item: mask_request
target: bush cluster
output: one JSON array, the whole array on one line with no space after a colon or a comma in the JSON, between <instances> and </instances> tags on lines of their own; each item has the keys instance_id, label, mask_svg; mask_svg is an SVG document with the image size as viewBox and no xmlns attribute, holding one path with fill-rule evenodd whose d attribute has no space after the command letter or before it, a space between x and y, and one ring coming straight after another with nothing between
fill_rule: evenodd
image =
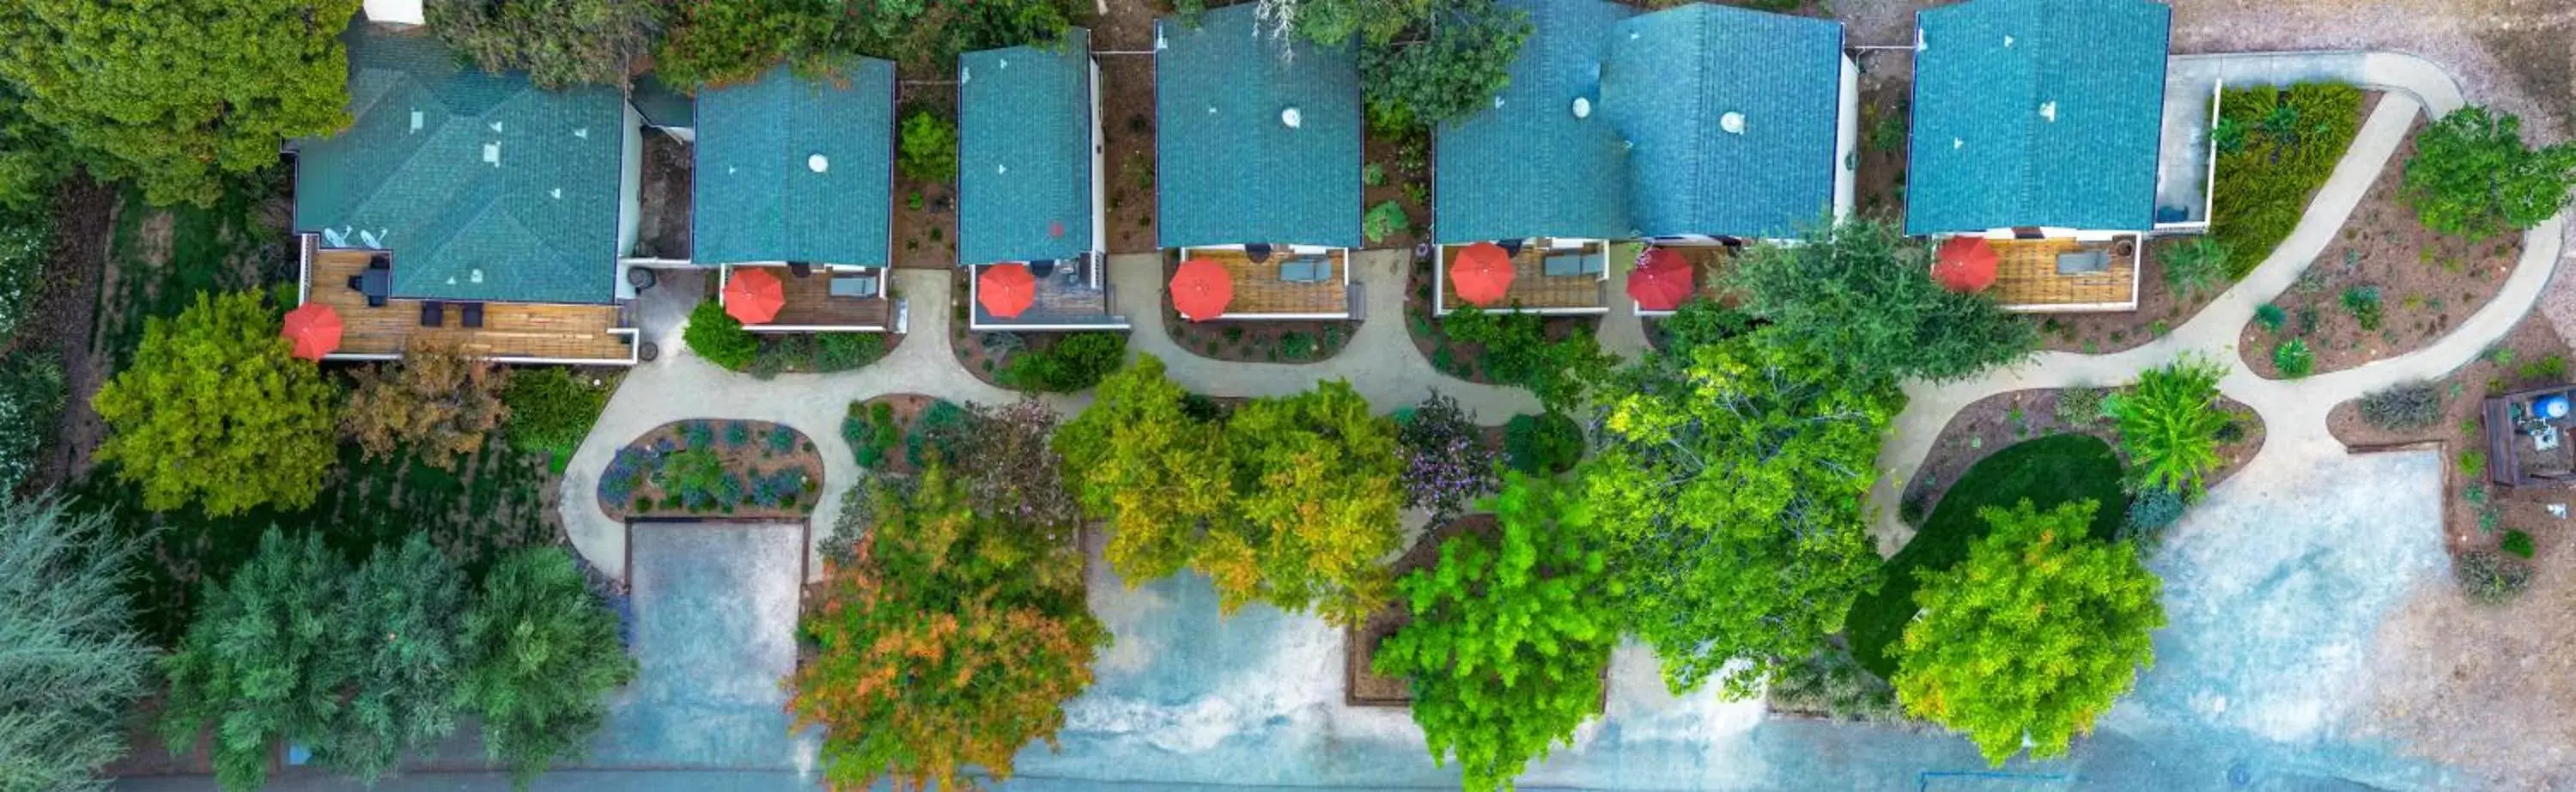
<instances>
[{"instance_id":1,"label":"bush cluster","mask_svg":"<svg viewBox=\"0 0 2576 792\"><path fill-rule=\"evenodd\" d=\"M2477 240L2494 234L2531 228L2569 204L2571 188L2576 188L2576 143L2562 143L2534 150L2521 139L2518 117L2471 104L2444 115L2418 136L2416 153L2405 166L2402 195L2428 228Z\"/></svg>"},{"instance_id":2,"label":"bush cluster","mask_svg":"<svg viewBox=\"0 0 2576 792\"><path fill-rule=\"evenodd\" d=\"M2434 382L2418 380L2392 386L2386 389L2365 394L2359 402L2360 415L2365 422L2380 429L2395 431L2415 430L2432 426L2441 419L2443 405L2440 390Z\"/></svg>"},{"instance_id":3,"label":"bush cluster","mask_svg":"<svg viewBox=\"0 0 2576 792\"><path fill-rule=\"evenodd\" d=\"M1127 338L1120 332L1080 332L1061 335L1049 346L1025 350L1009 357L997 376L1002 385L1016 390L1059 393L1071 393L1090 389L1125 362Z\"/></svg>"},{"instance_id":4,"label":"bush cluster","mask_svg":"<svg viewBox=\"0 0 2576 792\"><path fill-rule=\"evenodd\" d=\"M2459 555L2454 564L2455 578L2468 598L2480 604L2495 605L2511 601L2528 588L2533 572L2529 564L2489 550L2472 550Z\"/></svg>"},{"instance_id":5,"label":"bush cluster","mask_svg":"<svg viewBox=\"0 0 2576 792\"><path fill-rule=\"evenodd\" d=\"M1570 470L1581 458L1585 450L1582 430L1572 419L1561 413L1548 412L1535 415L1516 415L1505 424L1504 453L1507 463L1512 469L1534 476L1552 476Z\"/></svg>"},{"instance_id":6,"label":"bush cluster","mask_svg":"<svg viewBox=\"0 0 2576 792\"><path fill-rule=\"evenodd\" d=\"M1784 664L1770 679L1765 694L1773 710L1818 714L1835 719L1868 722L1892 722L1902 719L1903 712L1891 685L1859 664L1848 651L1839 647L1830 647L1803 661Z\"/></svg>"},{"instance_id":7,"label":"bush cluster","mask_svg":"<svg viewBox=\"0 0 2576 792\"><path fill-rule=\"evenodd\" d=\"M2230 251L2231 277L2237 277L2266 258L2295 227L2311 195L2325 182L2358 130L2362 90L2344 84L2302 83L2285 88L2263 85L2225 90L2220 118L2211 132L2219 147L2210 238Z\"/></svg>"},{"instance_id":8,"label":"bush cluster","mask_svg":"<svg viewBox=\"0 0 2576 792\"><path fill-rule=\"evenodd\" d=\"M502 428L506 437L517 448L567 457L577 449L603 411L612 390L608 386L595 386L566 368L525 366L514 369L501 396L507 411Z\"/></svg>"},{"instance_id":9,"label":"bush cluster","mask_svg":"<svg viewBox=\"0 0 2576 792\"><path fill-rule=\"evenodd\" d=\"M1498 382L1528 389L1550 410L1566 410L1582 404L1590 385L1604 378L1618 359L1602 351L1589 330L1577 329L1564 340L1548 341L1543 318L1533 313L1483 311L1474 306L1460 307L1442 320L1441 331L1454 342L1482 345L1486 370Z\"/></svg>"},{"instance_id":10,"label":"bush cluster","mask_svg":"<svg viewBox=\"0 0 2576 792\"><path fill-rule=\"evenodd\" d=\"M825 332L821 333L771 333L755 334L759 346L744 370L755 377L765 379L784 373L831 373L864 367L882 358L886 348L886 335L872 332Z\"/></svg>"},{"instance_id":11,"label":"bush cluster","mask_svg":"<svg viewBox=\"0 0 2576 792\"><path fill-rule=\"evenodd\" d=\"M1404 477L1406 507L1431 511L1436 519L1461 512L1475 498L1492 491L1497 482L1496 455L1486 444L1482 433L1454 398L1436 393L1398 417L1398 439L1407 462Z\"/></svg>"},{"instance_id":12,"label":"bush cluster","mask_svg":"<svg viewBox=\"0 0 2576 792\"><path fill-rule=\"evenodd\" d=\"M756 336L744 328L741 322L725 312L721 304L712 299L700 303L691 313L683 335L684 342L693 353L711 363L730 370L742 371L750 365L760 346Z\"/></svg>"}]
</instances>

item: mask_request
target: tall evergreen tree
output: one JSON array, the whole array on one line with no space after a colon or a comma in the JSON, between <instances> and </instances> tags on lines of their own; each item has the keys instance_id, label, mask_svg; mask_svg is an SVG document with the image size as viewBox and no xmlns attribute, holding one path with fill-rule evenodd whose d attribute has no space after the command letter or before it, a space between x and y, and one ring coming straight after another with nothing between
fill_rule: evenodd
<instances>
[{"instance_id":1,"label":"tall evergreen tree","mask_svg":"<svg viewBox=\"0 0 2576 792\"><path fill-rule=\"evenodd\" d=\"M199 734L211 727L211 754L218 786L228 792L255 790L265 783L273 745L281 739L311 745L328 744L349 678L337 655L344 634L342 598L346 591L346 566L311 533L290 541L273 528L263 534L256 554L221 584L207 583L203 604L175 652L163 660L171 688L162 730L164 742L182 753L195 745Z\"/></svg>"},{"instance_id":2,"label":"tall evergreen tree","mask_svg":"<svg viewBox=\"0 0 2576 792\"><path fill-rule=\"evenodd\" d=\"M474 660L464 673L460 693L468 710L480 716L488 756L508 766L522 786L557 759L580 757L590 736L605 723L607 694L631 681L638 667L625 651L615 616L591 590L567 550L550 547L522 550L502 559L486 577L480 595L465 615L464 649Z\"/></svg>"},{"instance_id":3,"label":"tall evergreen tree","mask_svg":"<svg viewBox=\"0 0 2576 792\"><path fill-rule=\"evenodd\" d=\"M99 790L106 785L94 772L125 753L127 744L120 722L129 705L147 690L154 651L130 626L131 606L119 586L141 546L137 540L113 536L103 515L71 516L56 499L47 498L0 504L0 790Z\"/></svg>"},{"instance_id":4,"label":"tall evergreen tree","mask_svg":"<svg viewBox=\"0 0 2576 792\"><path fill-rule=\"evenodd\" d=\"M420 533L413 533L399 546L380 547L355 573L341 602L339 664L348 671L352 691L332 730L331 739L315 751L320 765L370 785L399 762L405 752L418 749L455 731L456 684L464 664L460 644L465 585L463 575Z\"/></svg>"}]
</instances>

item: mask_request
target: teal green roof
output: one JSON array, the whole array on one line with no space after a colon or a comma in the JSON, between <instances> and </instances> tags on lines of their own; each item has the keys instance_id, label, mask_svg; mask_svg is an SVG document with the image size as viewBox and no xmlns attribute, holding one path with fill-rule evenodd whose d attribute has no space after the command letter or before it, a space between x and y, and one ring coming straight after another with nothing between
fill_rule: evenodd
<instances>
[{"instance_id":1,"label":"teal green roof","mask_svg":"<svg viewBox=\"0 0 2576 792\"><path fill-rule=\"evenodd\" d=\"M693 180L692 259L703 264L775 261L889 266L892 162L894 66L888 61L858 58L819 78L801 78L782 65L747 83L703 90L697 97Z\"/></svg>"},{"instance_id":2,"label":"teal green roof","mask_svg":"<svg viewBox=\"0 0 2576 792\"><path fill-rule=\"evenodd\" d=\"M521 73L489 74L464 66L434 37L384 33L360 21L348 35L351 126L334 135L300 141L295 196L296 230L324 234L326 246L387 248L393 254L391 293L401 298L606 304L614 299L626 104L612 88L539 91Z\"/></svg>"},{"instance_id":3,"label":"teal green roof","mask_svg":"<svg viewBox=\"0 0 2576 792\"><path fill-rule=\"evenodd\" d=\"M1545 237L1621 238L1629 235L1626 144L1602 114L1573 115L1574 100L1599 103L1603 61L1607 60L1612 25L1633 13L1627 5L1601 0L1501 0L1500 6L1528 13L1533 32L1509 68L1509 85L1495 96L1492 106L1466 119L1441 125L1436 138L1434 230L1441 243Z\"/></svg>"},{"instance_id":4,"label":"teal green roof","mask_svg":"<svg viewBox=\"0 0 2576 792\"><path fill-rule=\"evenodd\" d=\"M959 262L966 264L1073 258L1093 249L1094 123L1088 31L1075 27L1054 45L1017 47L966 53L960 57L960 158L958 236Z\"/></svg>"},{"instance_id":5,"label":"teal green roof","mask_svg":"<svg viewBox=\"0 0 2576 792\"><path fill-rule=\"evenodd\" d=\"M1326 47L1299 39L1287 42L1289 54L1282 58L1282 40L1263 31L1252 2L1204 11L1195 29L1172 18L1156 20L1158 234L1163 248L1260 242L1358 247L1362 210L1360 98L1355 52L1348 44ZM1293 129L1282 121L1291 108L1300 122Z\"/></svg>"},{"instance_id":6,"label":"teal green roof","mask_svg":"<svg viewBox=\"0 0 2576 792\"><path fill-rule=\"evenodd\" d=\"M1842 28L1837 22L1697 3L1623 20L1612 29L1609 62L1604 68L1601 111L1631 144L1627 174L1630 217L1642 237L1693 235L1781 238L1829 217L1833 204L1839 110Z\"/></svg>"},{"instance_id":7,"label":"teal green roof","mask_svg":"<svg viewBox=\"0 0 2576 792\"><path fill-rule=\"evenodd\" d=\"M2159 142L2171 9L2145 0L1976 0L1919 12L1906 224L1909 234L1980 231L2011 226L2039 226L2102 230L2146 230L2153 226Z\"/></svg>"}]
</instances>

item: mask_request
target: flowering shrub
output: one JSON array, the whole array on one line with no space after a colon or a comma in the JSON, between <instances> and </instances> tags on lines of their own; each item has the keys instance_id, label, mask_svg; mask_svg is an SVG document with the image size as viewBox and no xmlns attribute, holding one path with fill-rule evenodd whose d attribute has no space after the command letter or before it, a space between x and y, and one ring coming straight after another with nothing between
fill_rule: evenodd
<instances>
[{"instance_id":1,"label":"flowering shrub","mask_svg":"<svg viewBox=\"0 0 2576 792\"><path fill-rule=\"evenodd\" d=\"M621 448L600 478L600 497L605 502L622 504L630 501L637 486L658 467L659 457L652 449L629 448Z\"/></svg>"},{"instance_id":2,"label":"flowering shrub","mask_svg":"<svg viewBox=\"0 0 2576 792\"><path fill-rule=\"evenodd\" d=\"M1430 510L1438 518L1461 512L1473 499L1494 490L1496 453L1485 445L1471 417L1450 397L1435 393L1414 407L1398 428L1398 438L1405 460L1405 507Z\"/></svg>"}]
</instances>

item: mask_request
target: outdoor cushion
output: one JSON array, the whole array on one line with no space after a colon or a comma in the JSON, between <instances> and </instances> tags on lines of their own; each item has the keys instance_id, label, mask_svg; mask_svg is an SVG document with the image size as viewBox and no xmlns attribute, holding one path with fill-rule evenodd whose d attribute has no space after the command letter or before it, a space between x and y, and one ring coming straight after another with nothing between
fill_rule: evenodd
<instances>
[{"instance_id":1,"label":"outdoor cushion","mask_svg":"<svg viewBox=\"0 0 2576 792\"><path fill-rule=\"evenodd\" d=\"M1543 258L1543 275L1549 277L1563 277L1583 274L1581 255L1573 253L1549 254Z\"/></svg>"},{"instance_id":2,"label":"outdoor cushion","mask_svg":"<svg viewBox=\"0 0 2576 792\"><path fill-rule=\"evenodd\" d=\"M1324 281L1329 277L1330 265L1324 258L1311 256L1299 256L1281 264L1281 281L1293 283L1311 283Z\"/></svg>"},{"instance_id":3,"label":"outdoor cushion","mask_svg":"<svg viewBox=\"0 0 2576 792\"><path fill-rule=\"evenodd\" d=\"M1579 260L1579 273L1584 274L1600 274L1604 272L1605 264L1605 255L1595 253L1582 255Z\"/></svg>"},{"instance_id":4,"label":"outdoor cushion","mask_svg":"<svg viewBox=\"0 0 2576 792\"><path fill-rule=\"evenodd\" d=\"M2057 274L2068 275L2098 273L2106 271L2108 267L2108 253L2097 249L2072 253L2058 254L2056 261Z\"/></svg>"},{"instance_id":5,"label":"outdoor cushion","mask_svg":"<svg viewBox=\"0 0 2576 792\"><path fill-rule=\"evenodd\" d=\"M877 282L874 277L859 276L855 277L835 277L829 281L829 295L837 297L863 297L874 296L877 289Z\"/></svg>"}]
</instances>

